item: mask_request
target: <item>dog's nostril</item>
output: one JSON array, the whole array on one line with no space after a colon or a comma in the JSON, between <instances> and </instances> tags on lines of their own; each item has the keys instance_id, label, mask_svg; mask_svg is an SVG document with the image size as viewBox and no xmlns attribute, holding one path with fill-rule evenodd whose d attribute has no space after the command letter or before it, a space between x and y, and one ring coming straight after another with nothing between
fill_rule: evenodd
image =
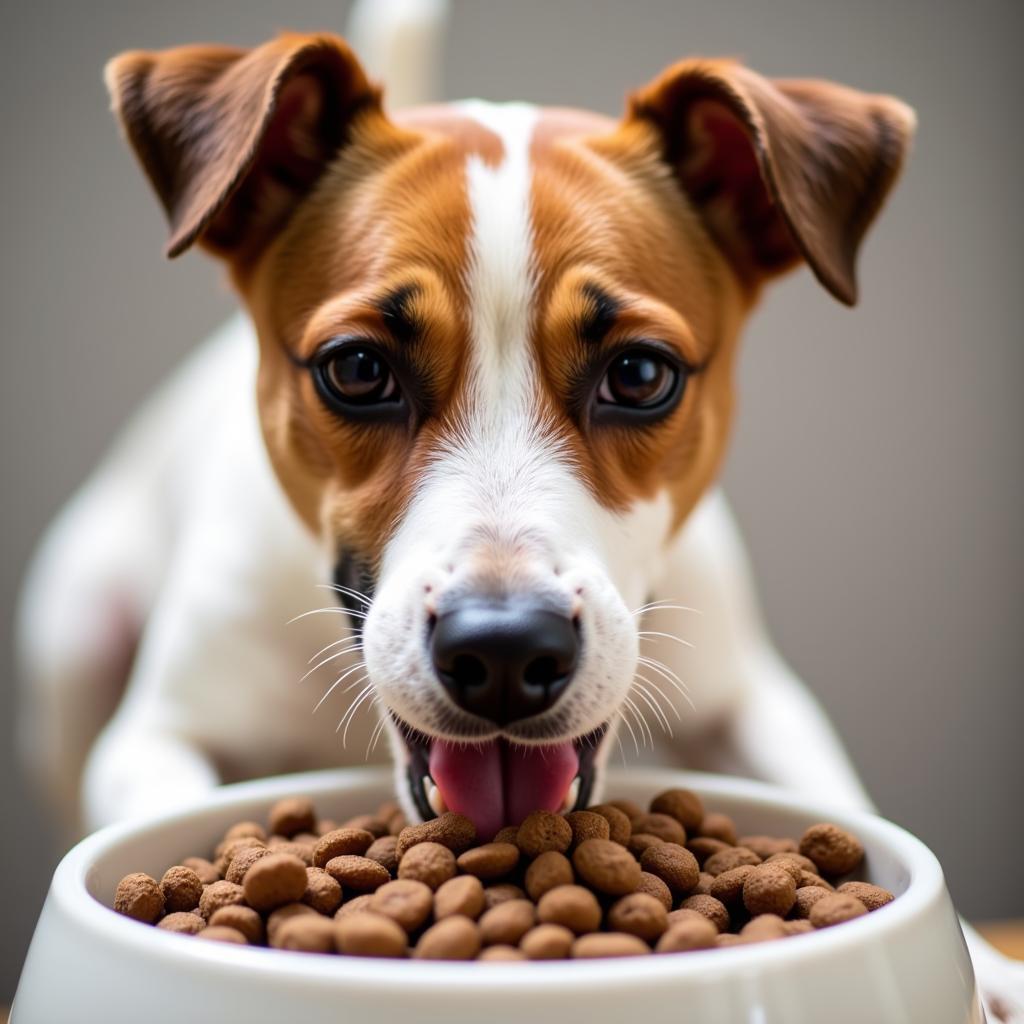
<instances>
[{"instance_id":1,"label":"dog's nostril","mask_svg":"<svg viewBox=\"0 0 1024 1024\"><path fill-rule=\"evenodd\" d=\"M550 656L541 656L528 663L524 671L525 682L533 686L548 686L564 673L558 672L558 664L555 658Z\"/></svg>"},{"instance_id":2,"label":"dog's nostril","mask_svg":"<svg viewBox=\"0 0 1024 1024\"><path fill-rule=\"evenodd\" d=\"M455 657L450 674L457 685L470 687L483 685L487 680L487 669L481 660L473 655L462 654Z\"/></svg>"}]
</instances>

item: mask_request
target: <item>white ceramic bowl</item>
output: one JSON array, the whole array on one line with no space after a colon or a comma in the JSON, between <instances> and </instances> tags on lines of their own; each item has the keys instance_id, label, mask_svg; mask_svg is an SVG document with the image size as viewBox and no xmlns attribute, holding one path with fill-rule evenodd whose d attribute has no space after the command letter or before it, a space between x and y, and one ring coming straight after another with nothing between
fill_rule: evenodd
<instances>
[{"instance_id":1,"label":"white ceramic bowl","mask_svg":"<svg viewBox=\"0 0 1024 1024\"><path fill-rule=\"evenodd\" d=\"M851 830L864 842L869 877L899 895L892 904L857 920L818 933L744 947L648 958L534 963L440 963L331 957L201 942L136 923L109 910L118 879L129 872L144 871L157 877L180 857L211 848L233 821L262 817L275 799L300 793L314 797L319 812L339 820L362 812L389 796L391 776L381 769L350 769L266 780L223 788L194 810L103 830L75 846L58 866L27 958L13 1008L12 1024L82 1024L180 1024L184 1021L317 1024L518 1022L677 1024L971 1024L983 1021L967 950L937 860L926 847L904 830L874 816L844 813L762 784L715 776L642 769L611 776L608 794L643 801L663 788L682 785L698 791L712 808L734 816L741 832L798 835L810 824L827 819Z\"/></svg>"}]
</instances>

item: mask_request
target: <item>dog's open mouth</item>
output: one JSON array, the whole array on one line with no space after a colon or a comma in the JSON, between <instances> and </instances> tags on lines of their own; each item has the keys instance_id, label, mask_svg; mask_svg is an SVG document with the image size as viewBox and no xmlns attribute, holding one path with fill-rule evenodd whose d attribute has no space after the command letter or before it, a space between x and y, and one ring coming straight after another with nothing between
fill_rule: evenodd
<instances>
[{"instance_id":1,"label":"dog's open mouth","mask_svg":"<svg viewBox=\"0 0 1024 1024\"><path fill-rule=\"evenodd\" d=\"M587 806L593 786L595 757L607 731L607 725L576 739L545 745L525 745L501 737L483 741L434 739L400 724L409 752L408 775L412 798L425 820L448 810L463 814L474 822L479 837L488 840L504 826L519 824L531 811L542 809L561 813Z\"/></svg>"}]
</instances>

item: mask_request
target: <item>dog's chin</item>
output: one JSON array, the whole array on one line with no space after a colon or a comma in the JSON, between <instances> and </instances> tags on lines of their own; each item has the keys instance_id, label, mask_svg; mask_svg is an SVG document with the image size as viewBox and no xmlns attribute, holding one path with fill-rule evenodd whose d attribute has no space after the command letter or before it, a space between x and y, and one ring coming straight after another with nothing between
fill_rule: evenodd
<instances>
[{"instance_id":1,"label":"dog's chin","mask_svg":"<svg viewBox=\"0 0 1024 1024\"><path fill-rule=\"evenodd\" d=\"M425 821L449 810L472 819L480 839L489 840L503 827L518 824L531 812L538 809L562 813L586 807L594 791L600 751L608 731L606 724L580 737L552 743L523 743L501 736L484 739L430 737L397 718L393 719L408 751L406 774L411 801Z\"/></svg>"}]
</instances>

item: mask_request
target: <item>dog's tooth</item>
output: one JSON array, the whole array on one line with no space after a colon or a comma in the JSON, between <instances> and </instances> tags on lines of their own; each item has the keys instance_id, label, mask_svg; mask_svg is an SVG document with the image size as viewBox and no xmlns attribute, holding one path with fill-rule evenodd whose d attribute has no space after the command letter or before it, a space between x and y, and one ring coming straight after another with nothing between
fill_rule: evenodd
<instances>
[{"instance_id":1,"label":"dog's tooth","mask_svg":"<svg viewBox=\"0 0 1024 1024\"><path fill-rule=\"evenodd\" d=\"M562 809L563 813L568 812L573 810L579 797L581 783L581 779L578 775L570 785L565 798Z\"/></svg>"},{"instance_id":2,"label":"dog's tooth","mask_svg":"<svg viewBox=\"0 0 1024 1024\"><path fill-rule=\"evenodd\" d=\"M426 794L428 804L435 813L440 815L446 812L447 808L440 790L427 775L424 779L424 787Z\"/></svg>"}]
</instances>

